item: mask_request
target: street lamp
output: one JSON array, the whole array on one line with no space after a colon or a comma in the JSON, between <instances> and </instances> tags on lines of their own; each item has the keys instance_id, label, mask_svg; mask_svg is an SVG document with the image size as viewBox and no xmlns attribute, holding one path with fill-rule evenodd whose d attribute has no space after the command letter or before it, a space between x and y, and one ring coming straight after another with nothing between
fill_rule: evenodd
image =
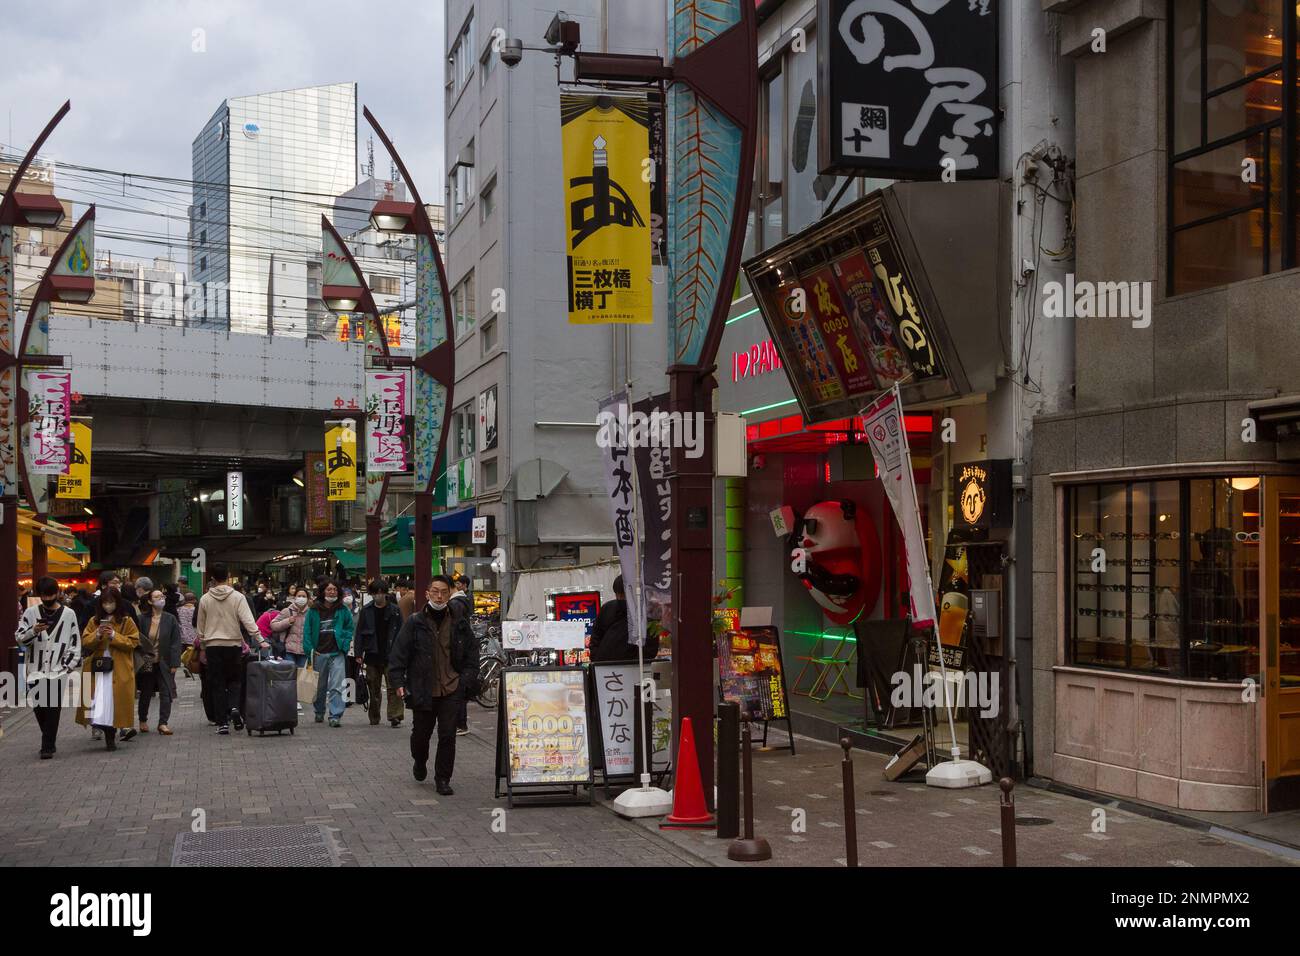
<instances>
[{"instance_id":1,"label":"street lamp","mask_svg":"<svg viewBox=\"0 0 1300 956\"><path fill-rule=\"evenodd\" d=\"M0 202L0 585L6 588L18 581L18 407L20 403L18 358L22 344L16 339L14 251L14 229L19 226L46 228L58 225L63 219L62 207L55 198L25 194L19 190L24 174L55 127L70 110L70 100L62 105L35 140L14 172ZM18 608L14 593L0 595L0 666L8 667L18 621Z\"/></svg>"},{"instance_id":2,"label":"street lamp","mask_svg":"<svg viewBox=\"0 0 1300 956\"><path fill-rule=\"evenodd\" d=\"M455 383L455 360L453 319L445 271L434 228L407 168L391 141L367 107L362 112L389 153L412 197L412 201L379 200L372 211L371 222L377 231L416 236L416 356L413 362L415 455L415 585L418 605L431 581L433 487L444 461Z\"/></svg>"}]
</instances>

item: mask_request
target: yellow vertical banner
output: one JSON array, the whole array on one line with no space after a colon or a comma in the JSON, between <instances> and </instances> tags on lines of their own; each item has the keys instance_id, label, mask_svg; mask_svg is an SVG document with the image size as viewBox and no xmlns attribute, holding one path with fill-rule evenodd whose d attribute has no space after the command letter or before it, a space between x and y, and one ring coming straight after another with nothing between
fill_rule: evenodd
<instances>
[{"instance_id":1,"label":"yellow vertical banner","mask_svg":"<svg viewBox=\"0 0 1300 956\"><path fill-rule=\"evenodd\" d=\"M68 473L57 476L56 498L77 499L89 499L91 495L91 474L92 428L88 422L73 420L70 425L72 441L71 458Z\"/></svg>"},{"instance_id":2,"label":"yellow vertical banner","mask_svg":"<svg viewBox=\"0 0 1300 956\"><path fill-rule=\"evenodd\" d=\"M356 433L354 420L347 420L326 423L325 456L329 501L355 501L357 496Z\"/></svg>"},{"instance_id":3,"label":"yellow vertical banner","mask_svg":"<svg viewBox=\"0 0 1300 956\"><path fill-rule=\"evenodd\" d=\"M623 96L562 93L561 98L562 149L565 191L568 300L569 323L581 324L648 324L653 321L652 306L650 217L652 180L656 176L650 146L650 103L645 95Z\"/></svg>"}]
</instances>

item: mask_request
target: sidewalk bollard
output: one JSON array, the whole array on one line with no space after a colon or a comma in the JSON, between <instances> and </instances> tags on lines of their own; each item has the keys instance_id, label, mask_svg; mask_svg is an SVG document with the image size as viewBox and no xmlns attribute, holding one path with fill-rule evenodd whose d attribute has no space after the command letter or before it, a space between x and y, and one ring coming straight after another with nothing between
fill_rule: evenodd
<instances>
[{"instance_id":1,"label":"sidewalk bollard","mask_svg":"<svg viewBox=\"0 0 1300 956\"><path fill-rule=\"evenodd\" d=\"M719 724L717 754L717 829L716 834L717 838L734 839L740 835L740 708L738 703L724 703L719 706Z\"/></svg>"},{"instance_id":2,"label":"sidewalk bollard","mask_svg":"<svg viewBox=\"0 0 1300 956\"><path fill-rule=\"evenodd\" d=\"M1016 826L1014 800L1012 793L1014 782L1010 777L1002 777L998 783L1001 789L1000 808L1000 830L1002 839L1003 867L1016 867Z\"/></svg>"},{"instance_id":3,"label":"sidewalk bollard","mask_svg":"<svg viewBox=\"0 0 1300 956\"><path fill-rule=\"evenodd\" d=\"M851 741L847 736L839 740L844 752L842 766L844 801L844 825L846 845L846 867L858 867L855 798L853 766L850 754Z\"/></svg>"},{"instance_id":4,"label":"sidewalk bollard","mask_svg":"<svg viewBox=\"0 0 1300 956\"><path fill-rule=\"evenodd\" d=\"M771 859L772 853L770 846L766 840L754 837L753 784L753 777L750 722L745 721L743 733L743 775L744 797L744 837L734 840L728 850L728 858L735 861L754 862Z\"/></svg>"}]
</instances>

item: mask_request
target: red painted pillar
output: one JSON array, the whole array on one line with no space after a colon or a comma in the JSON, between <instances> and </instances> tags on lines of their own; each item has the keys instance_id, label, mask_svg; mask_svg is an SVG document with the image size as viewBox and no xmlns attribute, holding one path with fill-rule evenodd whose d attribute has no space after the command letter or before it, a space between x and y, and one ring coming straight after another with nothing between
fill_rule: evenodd
<instances>
[{"instance_id":1,"label":"red painted pillar","mask_svg":"<svg viewBox=\"0 0 1300 956\"><path fill-rule=\"evenodd\" d=\"M415 578L415 608L423 607L426 593L432 577L431 557L433 548L431 524L433 513L433 495L427 491L416 495L415 506L414 562Z\"/></svg>"}]
</instances>

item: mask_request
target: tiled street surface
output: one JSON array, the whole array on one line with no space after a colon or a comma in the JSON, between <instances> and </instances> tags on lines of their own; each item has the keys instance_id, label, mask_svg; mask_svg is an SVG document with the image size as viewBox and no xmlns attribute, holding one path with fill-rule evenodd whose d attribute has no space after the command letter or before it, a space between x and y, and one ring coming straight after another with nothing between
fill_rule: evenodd
<instances>
[{"instance_id":1,"label":"tiled street surface","mask_svg":"<svg viewBox=\"0 0 1300 956\"><path fill-rule=\"evenodd\" d=\"M492 810L506 805L493 797L494 713L470 706L471 735L459 738L453 797L438 797L431 777L422 784L413 780L408 745L410 720L395 730L385 721L373 728L358 707L349 708L340 729L313 723L309 705L294 736L218 736L205 720L195 681L180 681L182 698L173 712L173 736L139 735L110 754L65 712L55 760L39 761L39 731L30 714L8 719L0 746L0 865L171 865L177 834L190 833L195 809L205 811L207 829L321 823L330 830L342 865L584 865L621 866L705 865L698 858L596 806L515 809L506 813L504 833L492 832Z\"/></svg>"},{"instance_id":2,"label":"tiled street surface","mask_svg":"<svg viewBox=\"0 0 1300 956\"><path fill-rule=\"evenodd\" d=\"M218 829L320 824L330 836L333 856L344 865L518 865L681 866L728 865L726 843L709 832L660 832L655 821L624 822L602 805L518 808L505 812L505 832L493 832L494 810L504 809L506 800L493 798L494 713L470 707L471 735L459 738L454 796L438 797L430 779L421 785L411 778L407 728L372 727L356 706L349 709L341 729L313 723L309 707L295 737L218 736L206 722L197 698L197 682L181 681L182 698L172 717L175 736L142 735L109 754L65 713L55 760L39 762L37 728L29 713L8 718L0 745L0 865L171 865L178 834L188 834L200 809L210 835ZM998 789L947 791L927 788L916 779L888 784L880 776L885 757L854 751L861 865L1000 866ZM1109 808L1104 833L1093 832L1093 803L1021 786L1017 791L1017 816L1046 822L1017 828L1021 865L1161 867L1297 865L1295 859ZM781 751L755 754L757 834L772 843L775 865L838 866L845 860L840 749L801 738L797 757ZM256 845L257 834L230 834Z\"/></svg>"},{"instance_id":3,"label":"tiled street surface","mask_svg":"<svg viewBox=\"0 0 1300 956\"><path fill-rule=\"evenodd\" d=\"M1300 865L1299 856L1268 852L1188 828L1020 784L1016 790L1018 864L1024 866L1163 867ZM1000 792L995 785L965 790L944 790L925 786L923 773L917 772L898 782L886 782L880 774L888 757L853 750L859 866L1001 866ZM672 842L719 865L843 866L845 859L844 810L840 747L799 737L795 757L785 750L754 754L756 836L767 839L774 855L769 864L733 864L725 858L729 842L699 831L671 831ZM1093 832L1093 811L1105 808L1105 833Z\"/></svg>"}]
</instances>

